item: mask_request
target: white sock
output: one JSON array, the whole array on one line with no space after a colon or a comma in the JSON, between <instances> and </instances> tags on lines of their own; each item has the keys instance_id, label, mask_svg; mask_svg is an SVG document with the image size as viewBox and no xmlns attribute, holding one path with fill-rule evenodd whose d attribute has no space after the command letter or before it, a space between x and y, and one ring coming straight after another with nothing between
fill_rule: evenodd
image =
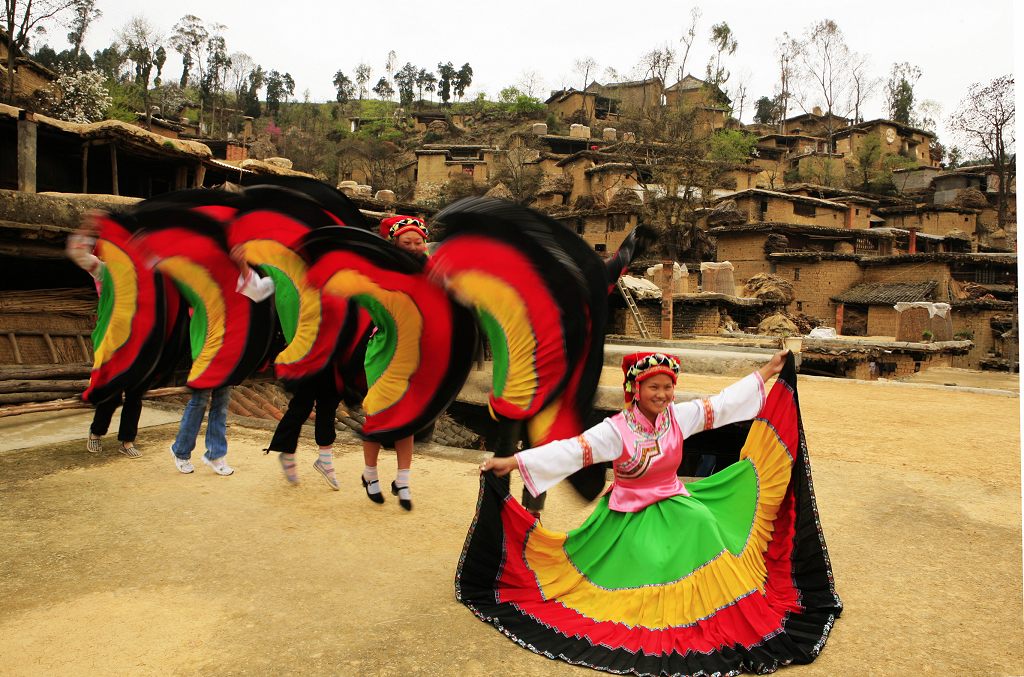
<instances>
[{"instance_id":1,"label":"white sock","mask_svg":"<svg viewBox=\"0 0 1024 677\"><path fill-rule=\"evenodd\" d=\"M372 494L381 493L378 474L376 466L364 466L362 476L369 485L366 490Z\"/></svg>"},{"instance_id":2,"label":"white sock","mask_svg":"<svg viewBox=\"0 0 1024 677\"><path fill-rule=\"evenodd\" d=\"M399 498L406 500L411 500L411 492L409 486L411 469L398 469L395 483L399 490Z\"/></svg>"}]
</instances>

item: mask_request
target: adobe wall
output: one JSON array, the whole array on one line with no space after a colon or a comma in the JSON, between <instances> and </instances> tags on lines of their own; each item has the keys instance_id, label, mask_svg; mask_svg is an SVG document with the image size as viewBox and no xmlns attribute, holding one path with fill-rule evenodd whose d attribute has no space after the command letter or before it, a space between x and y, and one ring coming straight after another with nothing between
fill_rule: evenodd
<instances>
[{"instance_id":1,"label":"adobe wall","mask_svg":"<svg viewBox=\"0 0 1024 677\"><path fill-rule=\"evenodd\" d=\"M801 312L807 315L825 320L829 326L833 325L837 306L829 299L862 282L863 271L855 261L795 261L793 262L777 262L775 274L791 282L794 289L794 300L788 307L791 312Z\"/></svg>"}]
</instances>

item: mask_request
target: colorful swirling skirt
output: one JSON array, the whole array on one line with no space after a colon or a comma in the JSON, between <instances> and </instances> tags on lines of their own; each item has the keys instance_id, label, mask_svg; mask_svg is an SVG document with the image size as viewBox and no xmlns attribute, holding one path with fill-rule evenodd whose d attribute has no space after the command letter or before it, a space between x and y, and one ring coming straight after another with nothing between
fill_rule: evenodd
<instances>
[{"instance_id":1,"label":"colorful swirling skirt","mask_svg":"<svg viewBox=\"0 0 1024 677\"><path fill-rule=\"evenodd\" d=\"M614 673L645 675L704 675L772 672L784 664L811 662L820 652L841 609L817 513L795 391L795 375L789 367L774 387L760 416L752 425L739 462L708 478L686 485L691 496L677 496L654 504L635 514L610 511L606 496L582 526L565 534L547 530L510 495L508 481L484 473L476 514L456 574L456 596L482 620L490 623L518 644L547 657Z\"/></svg>"}]
</instances>

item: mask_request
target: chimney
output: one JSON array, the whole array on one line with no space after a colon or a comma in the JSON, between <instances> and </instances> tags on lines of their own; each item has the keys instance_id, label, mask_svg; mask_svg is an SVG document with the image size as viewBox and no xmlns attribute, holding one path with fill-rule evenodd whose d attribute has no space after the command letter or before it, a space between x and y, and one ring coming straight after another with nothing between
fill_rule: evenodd
<instances>
[{"instance_id":1,"label":"chimney","mask_svg":"<svg viewBox=\"0 0 1024 677\"><path fill-rule=\"evenodd\" d=\"M917 252L917 228L909 228L909 236L908 253L913 254Z\"/></svg>"}]
</instances>

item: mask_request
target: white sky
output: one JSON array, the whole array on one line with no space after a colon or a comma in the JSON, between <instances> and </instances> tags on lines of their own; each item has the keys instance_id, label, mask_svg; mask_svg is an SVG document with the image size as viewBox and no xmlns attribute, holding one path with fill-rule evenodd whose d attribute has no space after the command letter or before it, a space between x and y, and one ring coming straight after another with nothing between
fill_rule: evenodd
<instances>
[{"instance_id":1,"label":"white sky","mask_svg":"<svg viewBox=\"0 0 1024 677\"><path fill-rule=\"evenodd\" d=\"M90 52L110 44L116 30L137 13L168 34L181 16L192 13L209 23L225 23L228 52L245 51L266 69L292 73L299 100L307 89L314 101L334 100L333 75L339 68L352 77L355 64L366 60L374 69L373 82L383 74L387 52L395 49L399 66L408 61L435 71L438 61L471 62L475 78L467 98L482 90L494 99L501 88L517 82L524 71L534 70L543 77L542 99L549 89L583 84L573 70L576 59L591 56L599 63L598 80L604 82L606 66L628 74L647 50L664 45L682 48L680 40L694 5L702 10L697 39L686 69L702 78L711 49L707 39L711 24L726 20L740 45L727 64L731 71L730 90L741 79L748 79L748 103L744 105L743 122L751 121L754 99L771 94L776 81L775 41L785 31L798 36L814 21L830 17L841 27L852 50L870 55L872 75L884 79L892 62L909 61L923 69L915 90L917 101L931 99L941 104L940 140L949 141L941 119L954 110L972 82L986 81L1013 70L1015 16L1011 0L901 0L864 0L854 3L774 3L739 1L729 3L661 2L629 3L594 0L570 9L567 3L520 0L510 12L500 3L453 3L395 0L387 3L327 2L320 0L291 0L268 9L258 2L227 0L141 4L136 0L98 0L104 16L92 26L85 42ZM866 105L865 120L883 116L882 86ZM49 41L58 50L66 46L63 27L51 26ZM165 80L180 74L180 58L172 51L165 69Z\"/></svg>"}]
</instances>

